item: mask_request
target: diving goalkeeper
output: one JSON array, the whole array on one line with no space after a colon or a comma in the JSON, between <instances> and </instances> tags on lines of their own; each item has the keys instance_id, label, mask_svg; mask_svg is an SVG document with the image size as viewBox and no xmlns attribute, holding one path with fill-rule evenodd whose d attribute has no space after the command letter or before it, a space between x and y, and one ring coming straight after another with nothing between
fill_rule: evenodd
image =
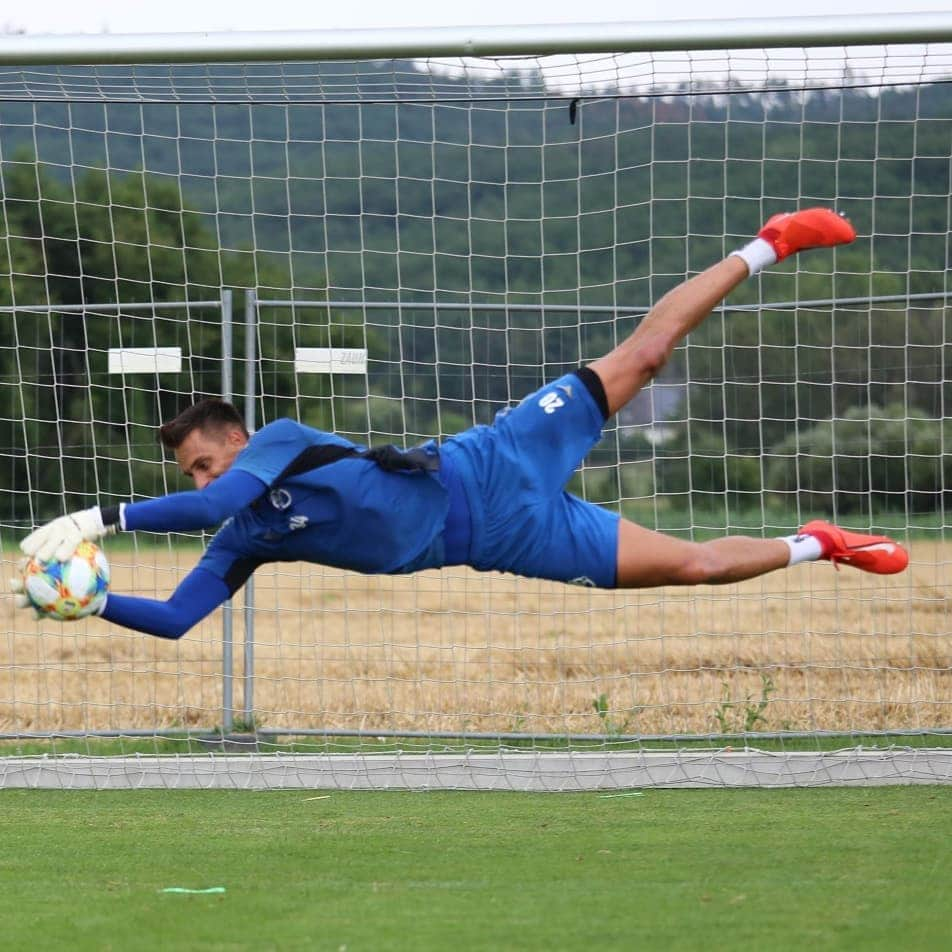
<instances>
[{"instance_id":1,"label":"diving goalkeeper","mask_svg":"<svg viewBox=\"0 0 952 952\"><path fill-rule=\"evenodd\" d=\"M849 532L822 521L809 522L793 537L768 539L730 536L698 544L654 532L565 492L565 485L600 437L605 421L625 405L661 370L677 344L747 277L797 252L852 242L856 233L847 220L827 209L815 208L772 216L752 242L666 294L643 319L631 336L607 355L542 387L487 426L477 426L444 441L402 451L392 447L365 450L338 436L281 418L249 436L238 410L217 398L200 401L160 428L161 438L197 489L156 499L76 512L39 527L20 544L24 553L42 560L67 558L79 543L117 531L186 531L221 525L202 558L166 602L110 593L99 614L118 625L166 638L178 638L225 601L264 563L302 560L368 573L405 573L457 564L603 588L730 583L807 561L823 559L883 575L902 571L909 561L905 549L888 538Z\"/></svg>"}]
</instances>

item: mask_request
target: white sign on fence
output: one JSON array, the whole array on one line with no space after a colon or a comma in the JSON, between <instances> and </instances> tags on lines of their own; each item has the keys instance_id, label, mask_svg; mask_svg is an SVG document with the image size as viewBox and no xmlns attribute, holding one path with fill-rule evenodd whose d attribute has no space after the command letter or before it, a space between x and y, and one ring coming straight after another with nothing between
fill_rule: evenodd
<instances>
[{"instance_id":1,"label":"white sign on fence","mask_svg":"<svg viewBox=\"0 0 952 952\"><path fill-rule=\"evenodd\" d=\"M363 348L315 348L297 347L295 351L295 372L300 373L316 373L365 374L367 370L367 350Z\"/></svg>"},{"instance_id":2,"label":"white sign on fence","mask_svg":"<svg viewBox=\"0 0 952 952\"><path fill-rule=\"evenodd\" d=\"M153 373L179 373L182 369L182 352L180 347L161 347L157 348L110 348L108 354L108 373L113 374Z\"/></svg>"}]
</instances>

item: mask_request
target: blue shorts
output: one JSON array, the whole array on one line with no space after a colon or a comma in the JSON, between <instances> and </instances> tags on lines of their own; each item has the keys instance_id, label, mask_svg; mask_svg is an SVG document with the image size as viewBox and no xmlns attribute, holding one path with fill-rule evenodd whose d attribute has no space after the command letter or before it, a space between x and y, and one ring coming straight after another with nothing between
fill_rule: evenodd
<instances>
[{"instance_id":1,"label":"blue shorts","mask_svg":"<svg viewBox=\"0 0 952 952\"><path fill-rule=\"evenodd\" d=\"M607 588L615 588L619 516L565 492L564 487L601 436L603 416L595 400L576 374L568 374L534 392L513 409L501 411L492 426L477 426L443 443L440 453L461 484L470 515L469 552L463 561L477 569L506 571L526 576Z\"/></svg>"}]
</instances>

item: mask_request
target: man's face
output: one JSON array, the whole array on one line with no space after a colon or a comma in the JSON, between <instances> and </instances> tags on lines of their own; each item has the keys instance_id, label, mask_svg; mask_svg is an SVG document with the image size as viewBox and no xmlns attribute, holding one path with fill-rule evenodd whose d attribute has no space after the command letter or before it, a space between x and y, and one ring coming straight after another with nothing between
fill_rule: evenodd
<instances>
[{"instance_id":1,"label":"man's face","mask_svg":"<svg viewBox=\"0 0 952 952\"><path fill-rule=\"evenodd\" d=\"M194 481L196 488L200 490L228 471L237 455L248 442L247 437L238 428L193 429L175 451L177 461L183 473Z\"/></svg>"}]
</instances>

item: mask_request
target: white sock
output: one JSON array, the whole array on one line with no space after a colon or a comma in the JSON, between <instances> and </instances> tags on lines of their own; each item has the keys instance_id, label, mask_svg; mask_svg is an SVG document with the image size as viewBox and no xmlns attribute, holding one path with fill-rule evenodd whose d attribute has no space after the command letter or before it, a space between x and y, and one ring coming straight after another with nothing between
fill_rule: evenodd
<instances>
[{"instance_id":1,"label":"white sock","mask_svg":"<svg viewBox=\"0 0 952 952\"><path fill-rule=\"evenodd\" d=\"M808 561L815 561L821 558L823 551L822 544L816 536L800 534L781 538L787 544L790 550L789 566Z\"/></svg>"},{"instance_id":2,"label":"white sock","mask_svg":"<svg viewBox=\"0 0 952 952\"><path fill-rule=\"evenodd\" d=\"M743 247L729 253L741 258L747 265L750 276L754 276L764 269L776 263L778 257L772 246L765 239L758 237Z\"/></svg>"}]
</instances>

